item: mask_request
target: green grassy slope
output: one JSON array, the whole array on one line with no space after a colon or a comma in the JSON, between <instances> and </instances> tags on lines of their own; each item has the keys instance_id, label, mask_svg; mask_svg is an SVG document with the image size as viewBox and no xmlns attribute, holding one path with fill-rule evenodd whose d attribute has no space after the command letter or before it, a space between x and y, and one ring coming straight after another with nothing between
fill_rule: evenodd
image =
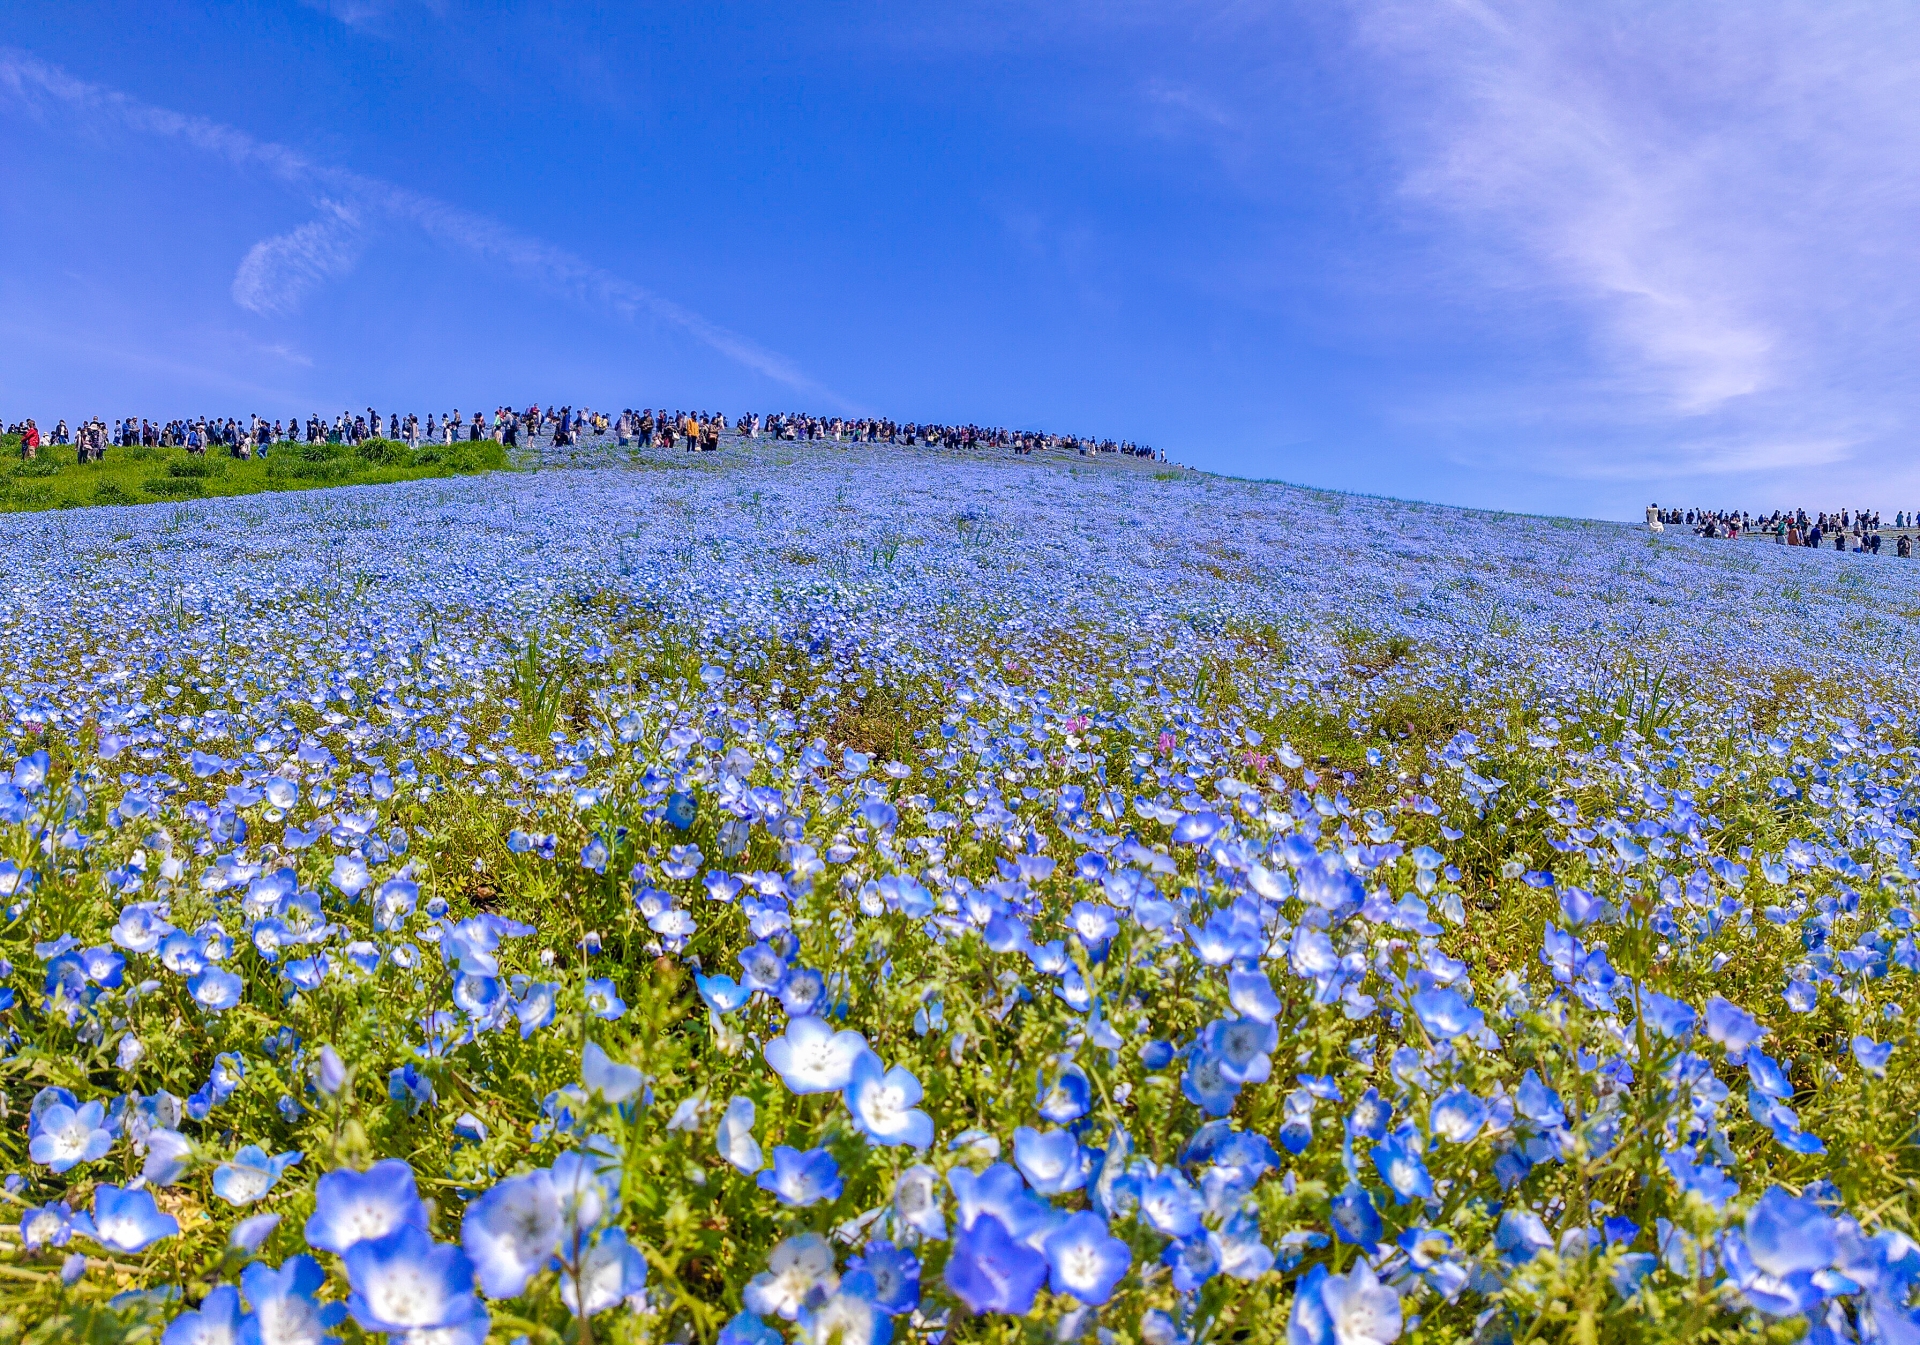
<instances>
[{"instance_id":1,"label":"green grassy slope","mask_svg":"<svg viewBox=\"0 0 1920 1345\"><path fill-rule=\"evenodd\" d=\"M401 442L377 438L360 444L274 444L264 459L237 460L218 447L198 457L181 448L109 447L102 462L79 464L73 446L42 447L34 461L22 461L19 436L0 436L0 512L20 512L102 505L123 505L341 485L393 482L501 469L509 465L504 447L489 441L424 446L416 451Z\"/></svg>"}]
</instances>

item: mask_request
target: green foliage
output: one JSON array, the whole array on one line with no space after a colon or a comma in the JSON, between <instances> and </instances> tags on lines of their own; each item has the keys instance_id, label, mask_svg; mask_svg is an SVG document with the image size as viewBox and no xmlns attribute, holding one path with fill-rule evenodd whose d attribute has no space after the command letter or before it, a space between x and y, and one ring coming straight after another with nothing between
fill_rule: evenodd
<instances>
[{"instance_id":1,"label":"green foliage","mask_svg":"<svg viewBox=\"0 0 1920 1345\"><path fill-rule=\"evenodd\" d=\"M268 445L265 456L239 460L217 446L198 456L182 448L108 447L103 462L80 464L72 446L42 446L35 460L20 461L18 436L7 436L0 457L0 512L146 503L340 485L381 483L504 469L510 465L504 448L491 442L428 447L416 453L397 440L371 440L361 445L288 443Z\"/></svg>"}]
</instances>

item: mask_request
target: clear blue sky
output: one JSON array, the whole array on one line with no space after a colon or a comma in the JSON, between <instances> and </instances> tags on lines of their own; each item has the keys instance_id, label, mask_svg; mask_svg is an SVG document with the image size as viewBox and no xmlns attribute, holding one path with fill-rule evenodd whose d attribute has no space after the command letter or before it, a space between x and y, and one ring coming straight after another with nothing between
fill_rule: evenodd
<instances>
[{"instance_id":1,"label":"clear blue sky","mask_svg":"<svg viewBox=\"0 0 1920 1345\"><path fill-rule=\"evenodd\" d=\"M10 0L0 34L0 418L417 409L539 402L869 412L1133 437L1212 470L1464 503L1630 518L1650 499L1688 504L1920 507L1915 446L1920 143L1920 10L1895 5L1214 3L513 5L409 0L104 5Z\"/></svg>"}]
</instances>

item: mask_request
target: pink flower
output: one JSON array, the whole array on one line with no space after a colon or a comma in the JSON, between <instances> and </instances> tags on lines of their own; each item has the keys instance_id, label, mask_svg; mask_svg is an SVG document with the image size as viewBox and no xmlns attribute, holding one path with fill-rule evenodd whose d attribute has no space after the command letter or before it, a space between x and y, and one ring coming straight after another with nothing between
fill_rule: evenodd
<instances>
[{"instance_id":1,"label":"pink flower","mask_svg":"<svg viewBox=\"0 0 1920 1345\"><path fill-rule=\"evenodd\" d=\"M1172 732L1162 732L1158 738L1158 750L1163 754L1170 754L1175 747L1175 740Z\"/></svg>"}]
</instances>

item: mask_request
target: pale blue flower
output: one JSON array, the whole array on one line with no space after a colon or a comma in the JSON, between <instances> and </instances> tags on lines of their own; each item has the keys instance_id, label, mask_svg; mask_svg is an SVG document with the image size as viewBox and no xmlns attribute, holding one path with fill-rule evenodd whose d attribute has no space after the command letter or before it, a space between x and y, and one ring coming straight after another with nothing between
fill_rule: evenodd
<instances>
[{"instance_id":1,"label":"pale blue flower","mask_svg":"<svg viewBox=\"0 0 1920 1345\"><path fill-rule=\"evenodd\" d=\"M585 994L587 1011L604 1020L617 1021L625 1015L628 1007L616 991L613 981L607 978L588 978L585 983Z\"/></svg>"},{"instance_id":2,"label":"pale blue flower","mask_svg":"<svg viewBox=\"0 0 1920 1345\"><path fill-rule=\"evenodd\" d=\"M1090 1174L1090 1162L1073 1134L1065 1130L1039 1131L1024 1126L1016 1129L1014 1137L1015 1164L1035 1191L1047 1197L1084 1187Z\"/></svg>"},{"instance_id":3,"label":"pale blue flower","mask_svg":"<svg viewBox=\"0 0 1920 1345\"><path fill-rule=\"evenodd\" d=\"M775 1194L782 1204L803 1208L819 1202L837 1200L843 1189L844 1183L835 1160L824 1147L802 1151L780 1144L773 1149L773 1167L758 1174L756 1184L762 1189Z\"/></svg>"},{"instance_id":4,"label":"pale blue flower","mask_svg":"<svg viewBox=\"0 0 1920 1345\"><path fill-rule=\"evenodd\" d=\"M1851 1049L1856 1060L1863 1071L1877 1078L1885 1078L1888 1063L1894 1048L1892 1043L1881 1043L1863 1034L1856 1034L1851 1041Z\"/></svg>"},{"instance_id":5,"label":"pale blue flower","mask_svg":"<svg viewBox=\"0 0 1920 1345\"><path fill-rule=\"evenodd\" d=\"M613 1061L597 1043L589 1041L584 1048L581 1078L585 1088L613 1105L624 1102L640 1091L646 1077L639 1068Z\"/></svg>"},{"instance_id":6,"label":"pale blue flower","mask_svg":"<svg viewBox=\"0 0 1920 1345\"><path fill-rule=\"evenodd\" d=\"M752 1132L757 1118L755 1104L748 1098L736 1095L730 1100L717 1129L716 1148L720 1155L742 1173L756 1173L764 1164L762 1152Z\"/></svg>"},{"instance_id":7,"label":"pale blue flower","mask_svg":"<svg viewBox=\"0 0 1920 1345\"><path fill-rule=\"evenodd\" d=\"M1110 1235L1106 1220L1089 1210L1074 1214L1048 1236L1044 1244L1051 1290L1093 1305L1104 1304L1131 1265L1131 1252L1126 1243Z\"/></svg>"},{"instance_id":8,"label":"pale blue flower","mask_svg":"<svg viewBox=\"0 0 1920 1345\"><path fill-rule=\"evenodd\" d=\"M1481 1012L1470 1005L1459 992L1450 988L1419 991L1411 997L1411 1003L1422 1026L1437 1039L1449 1041L1478 1029L1485 1022Z\"/></svg>"},{"instance_id":9,"label":"pale blue flower","mask_svg":"<svg viewBox=\"0 0 1920 1345\"><path fill-rule=\"evenodd\" d=\"M484 1293L491 1298L516 1298L558 1249L564 1228L560 1198L549 1171L541 1169L499 1181L468 1207L461 1224L461 1242L472 1262Z\"/></svg>"},{"instance_id":10,"label":"pale blue flower","mask_svg":"<svg viewBox=\"0 0 1920 1345\"><path fill-rule=\"evenodd\" d=\"M424 1230L427 1226L426 1210L417 1193L415 1175L406 1161L388 1158L373 1165L363 1173L341 1168L320 1176L315 1187L315 1209L305 1225L304 1236L314 1249L343 1254L359 1240L381 1237L405 1225Z\"/></svg>"},{"instance_id":11,"label":"pale blue flower","mask_svg":"<svg viewBox=\"0 0 1920 1345\"><path fill-rule=\"evenodd\" d=\"M1706 1006L1707 1035L1733 1055L1738 1055L1754 1045L1767 1034L1754 1017L1722 997L1716 995L1708 999Z\"/></svg>"},{"instance_id":12,"label":"pale blue flower","mask_svg":"<svg viewBox=\"0 0 1920 1345\"><path fill-rule=\"evenodd\" d=\"M230 1345L238 1341L241 1327L241 1307L239 1290L231 1285L218 1285L206 1294L198 1310L184 1310L169 1323L161 1339L161 1345Z\"/></svg>"},{"instance_id":13,"label":"pale blue flower","mask_svg":"<svg viewBox=\"0 0 1920 1345\"><path fill-rule=\"evenodd\" d=\"M367 1331L402 1332L464 1327L486 1314L473 1290L475 1275L473 1264L459 1247L434 1243L419 1226L406 1222L382 1236L357 1240L343 1254L351 1291L347 1307L355 1322Z\"/></svg>"},{"instance_id":14,"label":"pale blue flower","mask_svg":"<svg viewBox=\"0 0 1920 1345\"><path fill-rule=\"evenodd\" d=\"M789 1020L784 1035L767 1040L762 1054L790 1091L797 1094L841 1091L852 1081L855 1064L869 1050L864 1036L852 1030L835 1031L823 1018L808 1016Z\"/></svg>"},{"instance_id":15,"label":"pale blue flower","mask_svg":"<svg viewBox=\"0 0 1920 1345\"><path fill-rule=\"evenodd\" d=\"M221 1164L214 1172L211 1185L215 1194L228 1203L237 1206L254 1203L271 1190L287 1167L299 1162L303 1156L299 1150L271 1156L259 1145L251 1144L241 1148L230 1162Z\"/></svg>"},{"instance_id":16,"label":"pale blue flower","mask_svg":"<svg viewBox=\"0 0 1920 1345\"><path fill-rule=\"evenodd\" d=\"M111 1184L103 1184L96 1187L88 1234L101 1245L120 1252L136 1253L157 1241L176 1235L180 1229L174 1216L160 1212L150 1190L127 1190Z\"/></svg>"},{"instance_id":17,"label":"pale blue flower","mask_svg":"<svg viewBox=\"0 0 1920 1345\"><path fill-rule=\"evenodd\" d=\"M877 1055L865 1050L856 1059L844 1096L857 1128L874 1144L909 1146L918 1149L926 1148L934 1140L934 1123L929 1115L916 1107L924 1093L917 1077L901 1065L885 1071Z\"/></svg>"},{"instance_id":18,"label":"pale blue flower","mask_svg":"<svg viewBox=\"0 0 1920 1345\"><path fill-rule=\"evenodd\" d=\"M56 1174L63 1173L78 1165L104 1157L112 1147L113 1137L104 1124L105 1106L96 1100L77 1107L58 1101L33 1118L29 1154L34 1162L47 1166Z\"/></svg>"}]
</instances>

